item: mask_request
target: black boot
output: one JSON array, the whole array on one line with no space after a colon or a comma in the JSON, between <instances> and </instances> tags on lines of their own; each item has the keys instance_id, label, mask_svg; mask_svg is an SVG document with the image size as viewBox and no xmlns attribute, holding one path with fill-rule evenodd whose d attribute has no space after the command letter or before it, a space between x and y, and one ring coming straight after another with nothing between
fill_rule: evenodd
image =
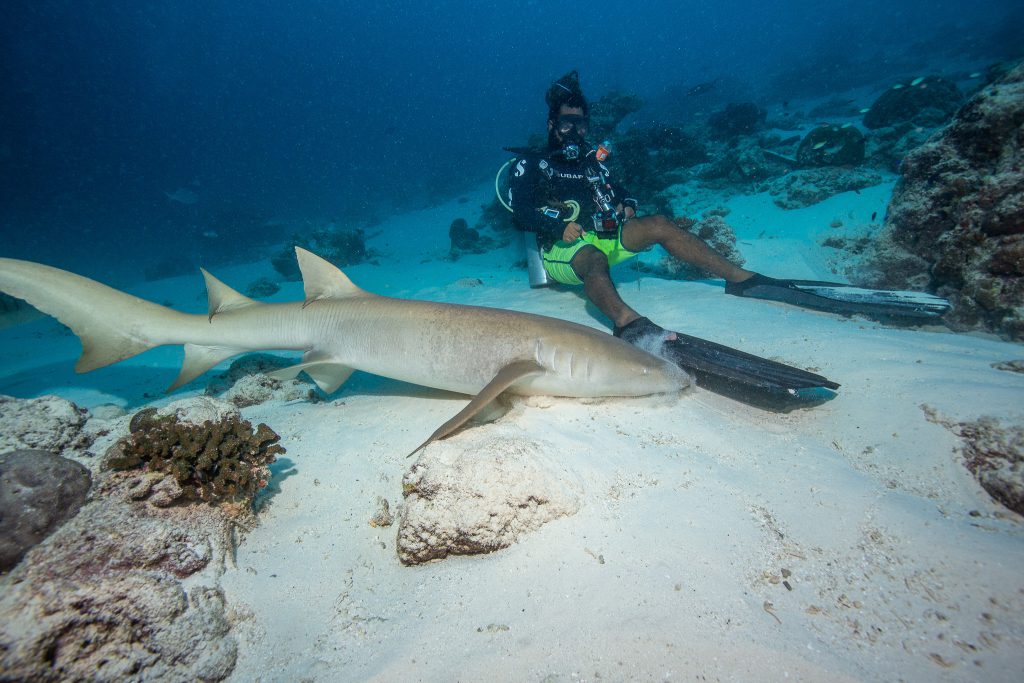
<instances>
[{"instance_id":1,"label":"black boot","mask_svg":"<svg viewBox=\"0 0 1024 683\"><path fill-rule=\"evenodd\" d=\"M646 347L650 346L655 342L663 342L668 337L668 332L645 317L640 317L624 326L615 328L612 335L637 346Z\"/></svg>"}]
</instances>

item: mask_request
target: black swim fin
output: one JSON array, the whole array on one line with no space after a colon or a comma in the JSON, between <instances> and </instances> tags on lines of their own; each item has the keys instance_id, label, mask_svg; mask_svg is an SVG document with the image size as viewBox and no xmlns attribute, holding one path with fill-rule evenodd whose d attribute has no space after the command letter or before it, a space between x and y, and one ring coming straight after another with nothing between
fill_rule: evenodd
<instances>
[{"instance_id":1,"label":"black swim fin","mask_svg":"<svg viewBox=\"0 0 1024 683\"><path fill-rule=\"evenodd\" d=\"M802 307L844 315L861 315L884 322L900 322L912 324L937 323L952 306L947 300L929 293L912 291L866 289L847 284L807 280L776 279L758 274L742 282L726 284L725 293L737 296L783 302Z\"/></svg>"},{"instance_id":2,"label":"black swim fin","mask_svg":"<svg viewBox=\"0 0 1024 683\"><path fill-rule=\"evenodd\" d=\"M724 385L763 392L795 396L799 390L817 388L838 389L840 385L820 375L782 363L764 358L713 342L677 332L674 339L665 340L664 336L669 333L646 318L640 318L625 326L615 330L615 336L660 355L695 375L699 386L716 390Z\"/></svg>"}]
</instances>

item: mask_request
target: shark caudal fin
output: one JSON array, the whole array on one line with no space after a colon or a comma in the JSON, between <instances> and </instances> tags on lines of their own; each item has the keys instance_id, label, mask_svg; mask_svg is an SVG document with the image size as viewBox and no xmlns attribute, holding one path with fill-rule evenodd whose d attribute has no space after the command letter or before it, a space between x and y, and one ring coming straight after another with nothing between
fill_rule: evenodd
<instances>
[{"instance_id":1,"label":"shark caudal fin","mask_svg":"<svg viewBox=\"0 0 1024 683\"><path fill-rule=\"evenodd\" d=\"M55 318L73 331L82 343L83 351L75 367L76 372L85 372L110 365L162 344L159 332L170 327L184 315L69 272L40 264L0 257L0 291L27 302L40 311Z\"/></svg>"}]
</instances>

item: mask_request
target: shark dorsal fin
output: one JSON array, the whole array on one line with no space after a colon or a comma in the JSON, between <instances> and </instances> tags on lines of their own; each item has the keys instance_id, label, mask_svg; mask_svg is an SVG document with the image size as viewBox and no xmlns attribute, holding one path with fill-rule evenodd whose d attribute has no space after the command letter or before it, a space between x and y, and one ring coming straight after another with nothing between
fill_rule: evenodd
<instances>
[{"instance_id":1,"label":"shark dorsal fin","mask_svg":"<svg viewBox=\"0 0 1024 683\"><path fill-rule=\"evenodd\" d=\"M245 296L219 280L207 271L201 268L208 292L208 316L211 321L215 314L259 303Z\"/></svg>"},{"instance_id":2,"label":"shark dorsal fin","mask_svg":"<svg viewBox=\"0 0 1024 683\"><path fill-rule=\"evenodd\" d=\"M343 272L331 263L307 250L297 246L295 250L304 285L305 299L304 305L308 305L314 301L328 298L339 299L367 295L365 291L356 286Z\"/></svg>"}]
</instances>

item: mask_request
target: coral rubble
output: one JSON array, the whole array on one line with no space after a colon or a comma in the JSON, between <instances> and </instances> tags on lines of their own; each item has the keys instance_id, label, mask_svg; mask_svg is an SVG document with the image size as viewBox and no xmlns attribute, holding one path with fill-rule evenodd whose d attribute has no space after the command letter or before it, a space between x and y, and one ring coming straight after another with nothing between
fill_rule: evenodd
<instances>
[{"instance_id":1,"label":"coral rubble","mask_svg":"<svg viewBox=\"0 0 1024 683\"><path fill-rule=\"evenodd\" d=\"M723 257L739 266L744 266L745 260L736 247L737 242L735 233L720 215L708 211L700 222L687 218L676 218L674 222L682 229L692 232ZM675 279L687 280L714 279L715 275L696 266L678 260L667 254L658 265L660 272Z\"/></svg>"}]
</instances>

